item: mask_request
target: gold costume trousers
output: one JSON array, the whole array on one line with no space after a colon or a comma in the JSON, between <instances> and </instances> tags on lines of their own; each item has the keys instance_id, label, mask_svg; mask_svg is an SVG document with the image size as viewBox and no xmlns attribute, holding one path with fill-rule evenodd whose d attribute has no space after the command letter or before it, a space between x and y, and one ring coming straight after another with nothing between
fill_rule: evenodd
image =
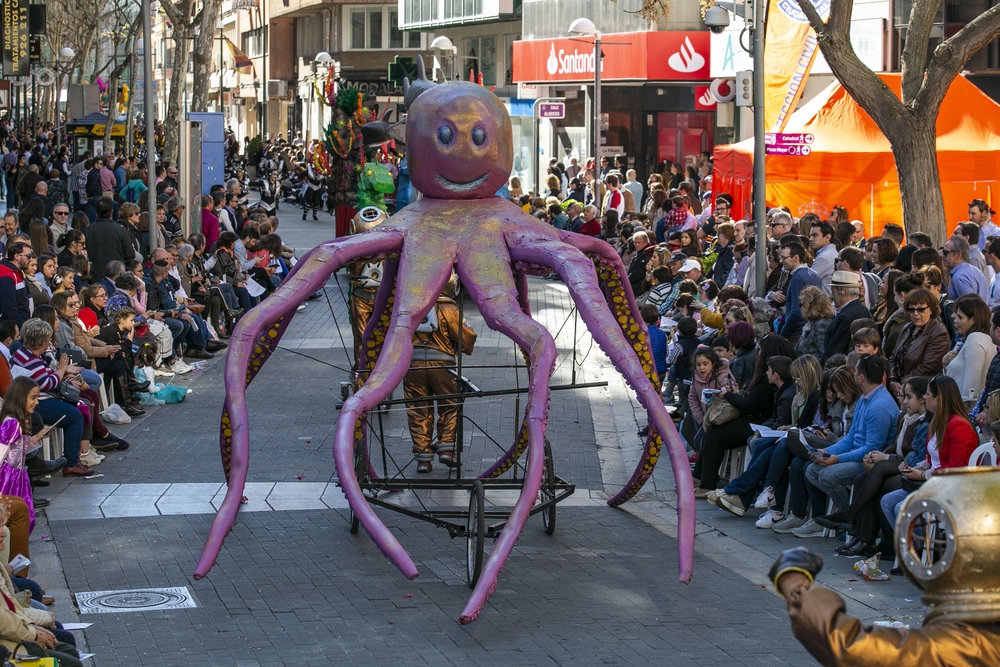
<instances>
[{"instance_id":1,"label":"gold costume trousers","mask_svg":"<svg viewBox=\"0 0 1000 667\"><path fill-rule=\"evenodd\" d=\"M458 401L454 399L438 399L436 403L438 413L436 445L433 441L435 404L435 400L420 400L406 403L407 417L414 453L418 461L432 461L435 454L445 451L454 451L458 411ZM458 393L457 380L446 367L451 366L455 362L414 360L403 381L404 397L408 399Z\"/></svg>"}]
</instances>

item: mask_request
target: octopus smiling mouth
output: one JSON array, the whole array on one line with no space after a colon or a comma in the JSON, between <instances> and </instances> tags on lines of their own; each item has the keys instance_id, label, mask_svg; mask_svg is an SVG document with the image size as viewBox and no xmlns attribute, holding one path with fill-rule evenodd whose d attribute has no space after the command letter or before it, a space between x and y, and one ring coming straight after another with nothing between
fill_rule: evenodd
<instances>
[{"instance_id":1,"label":"octopus smiling mouth","mask_svg":"<svg viewBox=\"0 0 1000 667\"><path fill-rule=\"evenodd\" d=\"M483 183L487 178L488 174L484 174L484 175L473 180L462 183L458 183L450 180L440 175L435 176L438 183L453 191L468 191L474 189Z\"/></svg>"}]
</instances>

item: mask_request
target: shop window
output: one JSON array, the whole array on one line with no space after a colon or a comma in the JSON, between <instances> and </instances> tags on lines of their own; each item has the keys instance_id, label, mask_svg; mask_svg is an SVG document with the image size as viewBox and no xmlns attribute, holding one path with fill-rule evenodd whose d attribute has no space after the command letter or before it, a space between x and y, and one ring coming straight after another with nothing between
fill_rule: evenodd
<instances>
[{"instance_id":1,"label":"shop window","mask_svg":"<svg viewBox=\"0 0 1000 667\"><path fill-rule=\"evenodd\" d=\"M465 80L471 70L477 82L480 72L483 76L483 84L487 86L496 85L496 40L495 36L469 38L465 40L465 50L464 65L460 78Z\"/></svg>"}]
</instances>

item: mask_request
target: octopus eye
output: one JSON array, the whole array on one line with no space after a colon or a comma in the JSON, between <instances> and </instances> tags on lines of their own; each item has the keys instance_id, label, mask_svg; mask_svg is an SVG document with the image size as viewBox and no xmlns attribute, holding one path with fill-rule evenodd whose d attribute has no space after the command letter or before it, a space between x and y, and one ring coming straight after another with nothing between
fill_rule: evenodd
<instances>
[{"instance_id":1,"label":"octopus eye","mask_svg":"<svg viewBox=\"0 0 1000 667\"><path fill-rule=\"evenodd\" d=\"M471 135L472 140L475 145L480 146L484 144L486 140L486 135L485 130L479 127L477 127L472 130Z\"/></svg>"},{"instance_id":2,"label":"octopus eye","mask_svg":"<svg viewBox=\"0 0 1000 667\"><path fill-rule=\"evenodd\" d=\"M454 137L454 133L450 126L443 126L438 129L437 133L440 142L444 145L448 145L452 142Z\"/></svg>"}]
</instances>

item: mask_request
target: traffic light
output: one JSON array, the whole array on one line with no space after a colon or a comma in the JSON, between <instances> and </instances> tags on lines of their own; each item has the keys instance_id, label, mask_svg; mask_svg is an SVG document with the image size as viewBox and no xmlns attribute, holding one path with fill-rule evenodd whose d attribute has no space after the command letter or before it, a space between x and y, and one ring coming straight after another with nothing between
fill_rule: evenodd
<instances>
[{"instance_id":1,"label":"traffic light","mask_svg":"<svg viewBox=\"0 0 1000 667\"><path fill-rule=\"evenodd\" d=\"M737 107L751 107L753 104L753 72L749 70L736 72L735 81L734 83L736 92L735 102Z\"/></svg>"}]
</instances>

